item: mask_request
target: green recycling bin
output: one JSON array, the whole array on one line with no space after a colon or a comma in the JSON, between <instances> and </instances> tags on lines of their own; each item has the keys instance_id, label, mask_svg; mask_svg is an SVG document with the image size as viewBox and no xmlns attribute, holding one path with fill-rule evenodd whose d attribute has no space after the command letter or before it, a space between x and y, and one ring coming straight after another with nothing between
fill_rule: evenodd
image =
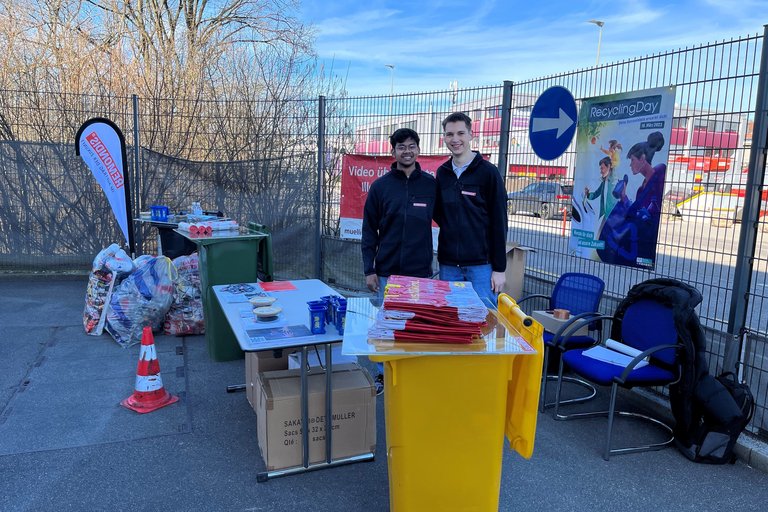
<instances>
[{"instance_id":1,"label":"green recycling bin","mask_svg":"<svg viewBox=\"0 0 768 512\"><path fill-rule=\"evenodd\" d=\"M272 258L270 234L252 229L242 230L215 231L209 236L193 236L188 232L178 230L176 231L197 245L199 256L199 264L205 325L205 335L210 357L215 361L227 361L243 358L244 354L240 347L212 290L214 285L258 282L260 274L271 281ZM263 274L266 268L270 269L268 277Z\"/></svg>"}]
</instances>

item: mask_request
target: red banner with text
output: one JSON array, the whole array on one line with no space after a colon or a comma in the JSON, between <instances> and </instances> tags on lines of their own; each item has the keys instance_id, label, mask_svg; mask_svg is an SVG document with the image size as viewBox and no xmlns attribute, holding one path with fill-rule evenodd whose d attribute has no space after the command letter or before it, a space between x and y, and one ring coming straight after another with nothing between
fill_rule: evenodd
<instances>
[{"instance_id":1,"label":"red banner with text","mask_svg":"<svg viewBox=\"0 0 768 512\"><path fill-rule=\"evenodd\" d=\"M362 225L363 210L369 188L375 179L388 173L394 160L391 156L372 156L348 154L342 158L341 202L340 207L340 238L361 239ZM438 167L448 160L449 156L443 155L439 156L419 156L418 161L422 170L434 175Z\"/></svg>"}]
</instances>

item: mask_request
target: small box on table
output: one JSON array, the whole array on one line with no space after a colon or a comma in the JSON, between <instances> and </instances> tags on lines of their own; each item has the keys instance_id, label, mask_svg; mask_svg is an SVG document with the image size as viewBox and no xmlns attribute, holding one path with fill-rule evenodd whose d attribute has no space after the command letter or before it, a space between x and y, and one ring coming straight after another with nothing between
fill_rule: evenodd
<instances>
[{"instance_id":1,"label":"small box on table","mask_svg":"<svg viewBox=\"0 0 768 512\"><path fill-rule=\"evenodd\" d=\"M554 316L552 311L544 310L539 311L533 311L531 315L532 318L542 324L545 330L555 334L564 324L571 319L559 319ZM588 326L584 324L579 330L571 334L576 335L588 335Z\"/></svg>"}]
</instances>

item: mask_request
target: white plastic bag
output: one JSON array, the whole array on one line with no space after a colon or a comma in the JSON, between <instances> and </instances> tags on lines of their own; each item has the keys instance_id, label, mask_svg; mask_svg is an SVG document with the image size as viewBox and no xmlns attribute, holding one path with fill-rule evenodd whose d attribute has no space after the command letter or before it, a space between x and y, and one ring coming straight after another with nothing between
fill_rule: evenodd
<instances>
[{"instance_id":1,"label":"white plastic bag","mask_svg":"<svg viewBox=\"0 0 768 512\"><path fill-rule=\"evenodd\" d=\"M134 265L127 253L116 244L112 244L95 255L93 262L86 291L85 306L83 316L83 323L86 333L90 335L102 335L106 317L104 307L109 304L110 299L115 283L120 281L123 277L133 271Z\"/></svg>"},{"instance_id":2,"label":"white plastic bag","mask_svg":"<svg viewBox=\"0 0 768 512\"><path fill-rule=\"evenodd\" d=\"M174 282L174 298L164 323L163 328L165 334L179 336L205 334L205 327L201 291L198 252L185 256L180 256L174 259L173 263L177 270L177 278Z\"/></svg>"},{"instance_id":3,"label":"white plastic bag","mask_svg":"<svg viewBox=\"0 0 768 512\"><path fill-rule=\"evenodd\" d=\"M116 287L112 295L107 313L107 330L120 346L127 347L140 342L143 328L149 325L154 331L160 328L173 300L173 281L176 277L176 269L167 257L142 257L135 271Z\"/></svg>"}]
</instances>

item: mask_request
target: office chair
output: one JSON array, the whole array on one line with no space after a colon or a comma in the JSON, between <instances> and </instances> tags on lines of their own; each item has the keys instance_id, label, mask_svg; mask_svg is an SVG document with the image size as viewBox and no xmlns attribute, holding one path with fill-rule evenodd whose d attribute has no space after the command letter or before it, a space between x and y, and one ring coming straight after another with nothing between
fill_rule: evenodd
<instances>
[{"instance_id":1,"label":"office chair","mask_svg":"<svg viewBox=\"0 0 768 512\"><path fill-rule=\"evenodd\" d=\"M625 298L612 316L604 315L593 315L582 318L577 322L611 321L611 339L596 347L566 349L562 354L558 375L561 376L565 366L581 378L598 385L611 387L608 410L583 412L566 415L560 413L560 404L561 381L557 386L554 417L559 420L565 420L601 416L608 416L608 426L603 458L607 461L612 454L623 454L662 449L673 442L672 427L659 420L637 412L615 411L618 388L648 387L675 384L681 377L681 359L685 351L685 345L681 343L675 316L676 305L672 302L644 294L635 294L631 299ZM624 448L611 449L614 419L616 415L641 419L656 425L670 436L665 441ZM564 339L554 339L555 344L568 344L568 334L564 332ZM620 351L614 350L609 347L617 347ZM571 331L578 326L573 324Z\"/></svg>"},{"instance_id":2,"label":"office chair","mask_svg":"<svg viewBox=\"0 0 768 512\"><path fill-rule=\"evenodd\" d=\"M563 339L561 334L568 331L570 327L583 318L585 314L595 314L598 310L605 284L599 277L583 273L563 273L555 285L551 296L540 294L529 295L518 301L518 305L535 298L548 299L548 310L561 309L568 310L573 316L556 332L544 331L544 374L542 378L541 393L539 407L540 412L544 412L545 408L554 405L554 402L546 404L547 380L556 380L558 376L546 374L549 362L550 349L555 348L553 338ZM587 323L589 333L596 332L597 337L589 335L572 335L559 347L562 351L569 348L586 347L593 345L601 339L601 322ZM588 400L595 396L596 390L592 385L581 379L565 376L566 381L579 385L587 389L588 394L580 397L565 400L564 403L576 403Z\"/></svg>"}]
</instances>

